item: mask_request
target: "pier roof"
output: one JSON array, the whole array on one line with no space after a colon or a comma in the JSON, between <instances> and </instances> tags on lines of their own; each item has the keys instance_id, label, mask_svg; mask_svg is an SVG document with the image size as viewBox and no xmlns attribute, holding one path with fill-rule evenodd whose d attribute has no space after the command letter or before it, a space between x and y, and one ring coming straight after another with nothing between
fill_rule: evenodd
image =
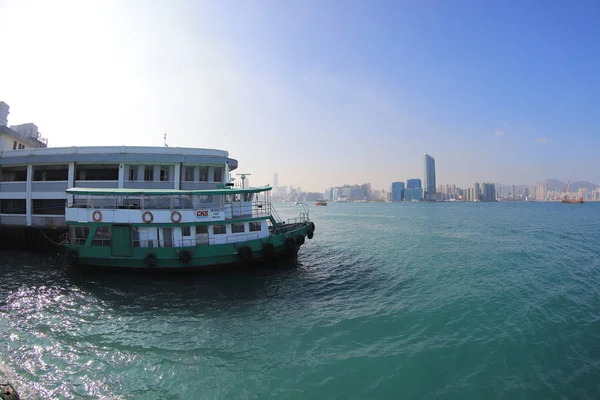
<instances>
[{"instance_id":1,"label":"pier roof","mask_svg":"<svg viewBox=\"0 0 600 400\"><path fill-rule=\"evenodd\" d=\"M263 186L261 187L237 188L225 188L201 190L186 190L164 189L142 189L120 188L109 189L95 188L83 188L79 187L67 189L65 193L73 195L84 195L101 196L105 195L112 196L136 196L140 195L159 196L195 195L223 195L234 194L257 193L273 190L271 186Z\"/></svg>"}]
</instances>

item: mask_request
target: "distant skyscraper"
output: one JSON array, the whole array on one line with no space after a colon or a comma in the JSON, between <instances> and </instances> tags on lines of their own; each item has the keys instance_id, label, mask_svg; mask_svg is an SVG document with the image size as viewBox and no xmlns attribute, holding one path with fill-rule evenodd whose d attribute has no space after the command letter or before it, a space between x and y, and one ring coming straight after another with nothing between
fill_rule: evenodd
<instances>
[{"instance_id":1,"label":"distant skyscraper","mask_svg":"<svg viewBox=\"0 0 600 400\"><path fill-rule=\"evenodd\" d=\"M276 171L273 175L273 188L276 189L278 188L278 174Z\"/></svg>"},{"instance_id":2,"label":"distant skyscraper","mask_svg":"<svg viewBox=\"0 0 600 400\"><path fill-rule=\"evenodd\" d=\"M544 181L542 182L538 182L536 186L536 200L539 201L545 201L547 197L548 187L547 188L547 183L548 182Z\"/></svg>"},{"instance_id":3,"label":"distant skyscraper","mask_svg":"<svg viewBox=\"0 0 600 400\"><path fill-rule=\"evenodd\" d=\"M421 180L419 179L408 179L407 182L407 189L410 189L421 188Z\"/></svg>"},{"instance_id":4,"label":"distant skyscraper","mask_svg":"<svg viewBox=\"0 0 600 400\"><path fill-rule=\"evenodd\" d=\"M427 154L424 154L424 182L425 200L436 201L436 182L435 163L435 159Z\"/></svg>"},{"instance_id":5,"label":"distant skyscraper","mask_svg":"<svg viewBox=\"0 0 600 400\"><path fill-rule=\"evenodd\" d=\"M495 184L491 183L483 183L481 186L481 201L490 202L496 201L496 193Z\"/></svg>"},{"instance_id":6,"label":"distant skyscraper","mask_svg":"<svg viewBox=\"0 0 600 400\"><path fill-rule=\"evenodd\" d=\"M405 186L404 182L393 182L392 185L392 191L391 189L392 195L392 201L403 201L404 199Z\"/></svg>"},{"instance_id":7,"label":"distant skyscraper","mask_svg":"<svg viewBox=\"0 0 600 400\"><path fill-rule=\"evenodd\" d=\"M473 201L480 201L481 199L481 190L480 185L479 183L475 183L473 187Z\"/></svg>"}]
</instances>

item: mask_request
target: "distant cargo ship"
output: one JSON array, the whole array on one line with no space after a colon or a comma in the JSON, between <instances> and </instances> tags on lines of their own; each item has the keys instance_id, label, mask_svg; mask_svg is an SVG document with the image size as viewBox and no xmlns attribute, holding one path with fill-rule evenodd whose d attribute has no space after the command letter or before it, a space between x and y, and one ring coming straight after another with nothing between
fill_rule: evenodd
<instances>
[{"instance_id":1,"label":"distant cargo ship","mask_svg":"<svg viewBox=\"0 0 600 400\"><path fill-rule=\"evenodd\" d=\"M570 187L570 183L571 177L569 177L568 184L566 188L564 188L564 191L562 199L562 203L580 204L584 202L583 197L584 196L580 196L579 198L574 199L570 199L568 195Z\"/></svg>"}]
</instances>

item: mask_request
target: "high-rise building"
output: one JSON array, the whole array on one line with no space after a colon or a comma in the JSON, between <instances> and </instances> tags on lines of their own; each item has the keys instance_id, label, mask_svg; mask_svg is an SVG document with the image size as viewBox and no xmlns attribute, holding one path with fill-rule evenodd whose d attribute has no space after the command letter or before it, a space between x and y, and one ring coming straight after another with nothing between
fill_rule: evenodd
<instances>
[{"instance_id":1,"label":"high-rise building","mask_svg":"<svg viewBox=\"0 0 600 400\"><path fill-rule=\"evenodd\" d=\"M408 179L407 182L406 188L409 189L421 188L421 180L419 179Z\"/></svg>"},{"instance_id":2,"label":"high-rise building","mask_svg":"<svg viewBox=\"0 0 600 400\"><path fill-rule=\"evenodd\" d=\"M547 194L548 190L547 181L542 181L544 182L538 182L536 186L536 200L539 201L545 201L547 198Z\"/></svg>"},{"instance_id":3,"label":"high-rise building","mask_svg":"<svg viewBox=\"0 0 600 400\"><path fill-rule=\"evenodd\" d=\"M427 154L424 154L424 182L425 200L434 201L436 200L436 182L435 163L435 159Z\"/></svg>"},{"instance_id":4,"label":"high-rise building","mask_svg":"<svg viewBox=\"0 0 600 400\"><path fill-rule=\"evenodd\" d=\"M481 201L488 202L492 202L496 201L496 193L495 184L491 183L483 183L481 186Z\"/></svg>"},{"instance_id":5,"label":"high-rise building","mask_svg":"<svg viewBox=\"0 0 600 400\"><path fill-rule=\"evenodd\" d=\"M273 188L276 190L278 187L278 174L276 171L273 175Z\"/></svg>"},{"instance_id":6,"label":"high-rise building","mask_svg":"<svg viewBox=\"0 0 600 400\"><path fill-rule=\"evenodd\" d=\"M475 183L473 187L473 201L480 201L481 199L481 190L480 185L479 183Z\"/></svg>"},{"instance_id":7,"label":"high-rise building","mask_svg":"<svg viewBox=\"0 0 600 400\"><path fill-rule=\"evenodd\" d=\"M391 189L392 197L392 201L403 201L404 199L405 190L405 186L404 182L393 182L392 185Z\"/></svg>"},{"instance_id":8,"label":"high-rise building","mask_svg":"<svg viewBox=\"0 0 600 400\"><path fill-rule=\"evenodd\" d=\"M372 196L372 192L371 185L370 183L366 183L360 186L363 189L365 198L369 200L370 200Z\"/></svg>"}]
</instances>

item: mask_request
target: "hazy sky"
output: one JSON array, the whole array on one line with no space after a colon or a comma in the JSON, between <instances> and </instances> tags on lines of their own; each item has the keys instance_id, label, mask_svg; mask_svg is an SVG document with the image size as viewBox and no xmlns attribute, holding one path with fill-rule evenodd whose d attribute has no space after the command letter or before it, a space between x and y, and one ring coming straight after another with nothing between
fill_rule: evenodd
<instances>
[{"instance_id":1,"label":"hazy sky","mask_svg":"<svg viewBox=\"0 0 600 400\"><path fill-rule=\"evenodd\" d=\"M468 1L464 0L366 1L330 0L224 1L52 1L0 0L0 40L3 56L0 65L0 99L12 106L8 124L35 122L52 146L91 145L163 145L163 134L167 132L169 146L221 148L241 163L238 172L250 172L252 185L272 183L272 173L278 171L280 185L290 184L321 192L326 186L370 182L376 188L388 188L391 181L423 176L423 154L427 152L436 158L437 182L469 186L476 181L531 184L546 178L600 181L600 1Z\"/></svg>"}]
</instances>

